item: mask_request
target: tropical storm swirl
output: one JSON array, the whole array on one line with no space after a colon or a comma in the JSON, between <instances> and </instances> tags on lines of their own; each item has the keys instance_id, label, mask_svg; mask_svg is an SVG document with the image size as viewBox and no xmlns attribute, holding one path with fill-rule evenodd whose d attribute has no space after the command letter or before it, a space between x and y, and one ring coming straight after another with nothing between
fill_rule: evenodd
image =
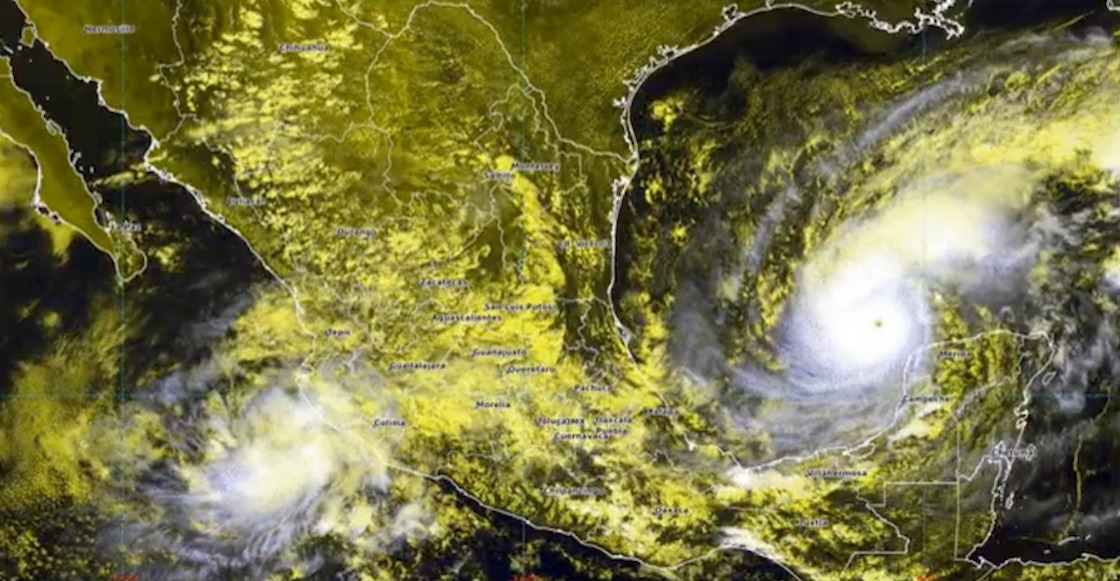
<instances>
[{"instance_id":1,"label":"tropical storm swirl","mask_svg":"<svg viewBox=\"0 0 1120 581\"><path fill-rule=\"evenodd\" d=\"M1120 578L1120 498L1110 466L1120 462L1114 399L1120 371L1120 13L1105 1L1025 2L1014 16L992 0L825 2L605 0L594 2L237 0L123 2L0 0L0 581L399 580L1067 581Z\"/></svg>"},{"instance_id":2,"label":"tropical storm swirl","mask_svg":"<svg viewBox=\"0 0 1120 581\"><path fill-rule=\"evenodd\" d=\"M905 544L882 544L845 563L846 572L914 543L948 543L947 553L981 568L1014 558L1063 563L1084 551L1103 556L1120 529L1113 495L1057 497L1054 483L1103 490L1108 481L1078 470L1076 454L1108 455L1115 428L1105 419L1118 366L1116 323L1120 274L1120 57L1108 16L991 31L967 43L917 42L905 48L883 46L838 27L822 37L808 34L810 17L767 15L679 61L649 81L634 109L635 131L644 155L635 190L624 207L620 240L621 288L616 294L623 323L637 336L635 353L665 357L682 390L703 392L722 430L747 434L733 473L749 490L790 476L789 466L824 464L801 473L812 478L858 478L875 473L886 489L859 496L885 512L907 510L909 490L890 481L927 484L959 529L919 538L904 530ZM727 542L781 554L788 544L761 541L751 529L727 528ZM779 58L772 55L780 28L803 45ZM991 523L968 523L967 513L993 515ZM1077 545L1068 551L1047 545L1043 538ZM998 543L985 541L993 533L1016 532ZM951 502L939 484L961 489Z\"/></svg>"}]
</instances>

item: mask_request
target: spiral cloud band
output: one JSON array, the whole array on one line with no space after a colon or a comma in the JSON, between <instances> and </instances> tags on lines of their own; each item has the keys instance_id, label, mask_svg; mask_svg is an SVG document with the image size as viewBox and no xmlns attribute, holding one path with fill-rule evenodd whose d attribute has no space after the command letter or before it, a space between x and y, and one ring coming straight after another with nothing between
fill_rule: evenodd
<instances>
[{"instance_id":1,"label":"spiral cloud band","mask_svg":"<svg viewBox=\"0 0 1120 581\"><path fill-rule=\"evenodd\" d=\"M1045 329L1028 321L1047 298L1038 295L1041 280L1051 277L1053 256L1085 229L1089 210L1078 213L1052 203L1054 177L1092 166L1111 172L1116 166L1120 111L1111 95L1117 81L1103 73L1115 48L1091 35L1080 38L1064 35L1007 43L988 57L967 63L950 79L899 97L864 115L866 124L798 174L745 185L745 200L760 197L771 200L751 214L748 243L736 253L745 258L738 266L723 265L717 276L740 290L753 277L759 279L755 297L741 307L754 319L744 353L714 342L725 299L715 298L711 314L696 306L701 300L682 301L678 307L678 363L703 382L717 382L724 373L748 403L737 424L748 431L767 434L774 455L855 444L893 424L897 409L911 389L905 373L921 378L931 365L930 345L981 333L1004 313L1020 318L1014 329L1025 334ZM1027 72L1009 74L998 59L1020 57L1023 50L1040 53ZM1074 77L1095 78L1093 88L1065 98L1057 97ZM800 255L788 255L788 239L806 217ZM1014 75L1042 75L1047 66L1061 71L1031 86ZM1000 93L989 88L993 78L1023 83ZM726 363L713 366L711 353L719 350ZM1045 112L1033 101L1053 103ZM1101 285L1114 279L1104 272Z\"/></svg>"}]
</instances>

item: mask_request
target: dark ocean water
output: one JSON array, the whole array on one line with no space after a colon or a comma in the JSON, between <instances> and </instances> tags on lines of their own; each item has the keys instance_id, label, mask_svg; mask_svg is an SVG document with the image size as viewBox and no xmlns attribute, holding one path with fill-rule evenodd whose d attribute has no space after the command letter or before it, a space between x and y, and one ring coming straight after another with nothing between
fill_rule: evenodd
<instances>
[{"instance_id":1,"label":"dark ocean water","mask_svg":"<svg viewBox=\"0 0 1120 581\"><path fill-rule=\"evenodd\" d=\"M40 40L27 47L18 42L26 18L12 0L0 0L0 49L10 59L14 83L29 94L48 119L62 129L76 166L89 187L103 198L102 205L129 222L140 224L143 230L134 236L142 252L150 253L161 248L174 248L179 257L172 266L150 259L145 274L118 288L108 258L92 256L85 240L75 240L66 263L51 265L40 242L37 257L39 277L52 277L51 284L13 284L4 286L20 289L27 301L45 296L74 303L69 309L76 315L83 314L82 293L67 291L75 285L97 285L101 292L115 292L121 318L128 323L128 340L121 348L126 362L122 367L121 385L126 391L136 387L137 378L155 367L187 362L200 356L207 346L182 340L190 326L214 317L255 287L271 280L243 241L204 213L186 189L149 172L121 187L99 187L96 180L138 169L153 139L147 133L130 127L124 116L100 105L96 83L78 78ZM13 239L9 244L26 244L38 235L27 233L18 241ZM85 319L63 316L79 323Z\"/></svg>"},{"instance_id":2,"label":"dark ocean water","mask_svg":"<svg viewBox=\"0 0 1120 581\"><path fill-rule=\"evenodd\" d=\"M641 320L629 320L620 299L637 290L649 291L655 300L674 291L675 279L695 281L695 300L684 301L715 309L705 302L716 290L704 287L713 269L710 263L695 265L660 246L653 288L638 289L626 277L629 268L651 232L666 232L677 222L719 220L733 211L764 214L770 200L752 201L749 209L721 205L717 192L702 204L683 196L671 196L652 205L646 201L644 176L655 176L666 191L689 191L690 168L675 165L675 156L688 156L689 132L698 126L728 128L746 115L750 88L732 85L736 63L749 62L764 75L811 62L815 68L892 62L920 58L996 33L1026 34L1068 24L1061 30L1076 36L1117 29L1118 14L1108 12L1105 0L975 0L961 19L967 29L963 37L950 41L938 30L896 41L870 30L859 32L833 26L829 19L794 9L774 11L740 21L718 39L658 70L643 84L634 99L631 117L637 143L653 145L641 153L642 165L623 201L620 214L615 269L619 276L611 298L625 326L640 329ZM1002 564L1016 558L1038 562L1070 561L1086 551L1109 559L1120 555L1120 540L1107 534L1059 545L1053 531L1069 519L1060 512L1067 509L1078 482L1067 458L1060 461L1015 470L1033 472L1017 492L1019 497L1047 501L1066 498L1064 502L1050 502L1051 510L1036 512L1016 508L1002 512L990 541L972 557ZM1083 506L1115 511L1115 480L1109 467L1120 461L1115 443L1098 441L1081 449ZM677 94L693 95L704 110L690 112L700 123L677 122L668 132L650 115L652 102ZM712 156L731 167L741 151L753 151L766 144L724 143ZM728 249L700 243L694 254L711 260L728 253ZM1097 394L1085 408L1100 414L1110 400L1108 396ZM1116 377L1100 377L1101 392L1116 384ZM718 228L704 228L710 237ZM709 134L718 140L720 128ZM1014 474L1008 491L1016 487Z\"/></svg>"},{"instance_id":3,"label":"dark ocean water","mask_svg":"<svg viewBox=\"0 0 1120 581\"><path fill-rule=\"evenodd\" d=\"M26 19L13 0L0 0L0 49L11 61L14 81L64 133L80 174L114 214L143 227L135 237L141 251L149 253L161 248L175 248L177 259L173 268L150 259L144 274L122 285L117 282L111 259L77 236L63 258L53 256L48 232L33 226L0 239L0 323L6 331L0 336L0 397L12 389L12 371L21 363L49 350L53 337L39 327L37 314L48 309L61 313L64 333L80 333L90 325L96 307L114 309L127 326L118 377L105 377L101 386L63 386L49 397L61 397L61 390L96 398L99 389L113 389L122 401L145 387L140 380L179 366L188 366L208 356L222 331L198 340L197 326L216 319L227 320L245 309L262 286L275 284L241 239L206 215L185 188L149 173L117 189L98 187L97 180L137 168L153 140L149 134L129 126L125 117L99 104L96 84L76 77L41 41L25 47L19 42ZM516 520L469 505L493 526L462 541L450 558L423 545L400 548L400 559L417 562L416 578L441 578L466 560L467 579L577 580L593 578L586 571L599 572L594 578L627 581L647 579L632 562L614 560L563 535L537 531ZM531 542L540 541L536 554L539 567L518 577L513 564ZM309 578L345 579L344 554ZM31 208L11 208L0 210L0 223L18 221ZM31 317L20 315L28 305L35 305ZM458 493L448 486L444 493L458 497ZM41 540L51 544L52 533Z\"/></svg>"},{"instance_id":4,"label":"dark ocean water","mask_svg":"<svg viewBox=\"0 0 1120 581\"><path fill-rule=\"evenodd\" d=\"M48 348L52 336L39 324L40 314L50 311L61 313L61 333L76 333L89 326L97 297L109 298L129 325L119 377L112 379L124 398L140 387L140 376L206 357L215 338L187 341L192 326L220 316L272 281L241 239L202 212L186 189L149 173L128 186L97 190L106 205L144 228L137 238L143 252L173 246L181 257L172 268L151 260L144 275L118 287L111 260L78 236L62 259L52 255L49 235L39 228L28 228L0 239L0 366L0 398L10 391L14 368ZM736 59L750 59L765 71L793 65L814 54L825 63L885 59L932 47L939 41L868 39L867 44L835 33L824 19L799 11L780 11L742 21L720 39L657 72L636 97L634 125L640 140L656 133L656 125L644 116L645 104L678 87L687 85L719 99ZM13 0L0 0L0 51L10 58L14 80L64 133L82 175L89 183L136 167L151 144L151 136L128 125L124 117L100 105L95 84L75 77L41 41L25 48L19 42L26 19ZM468 499L459 498L492 525L492 530L465 540L455 558L470 557L474 574L497 580L517 579L513 563L534 540L539 568L532 572L541 579L590 580L587 570L625 581L651 578L631 562L614 560L563 535L528 528L519 520L479 508ZM972 31L1021 26L1102 6L1104 0L977 0L968 20ZM1054 559L1049 546L997 539L983 554L997 563L1014 555ZM635 216L649 211L640 192L630 192L620 225L619 273L624 273L630 248L624 236ZM419 576L438 577L456 564L422 547L403 548L402 558L420 557ZM743 562L742 573L724 579L788 579L781 567L741 555L727 555ZM18 223L25 208L0 209L0 223ZM326 567L316 578L329 579L343 570ZM739 111L742 103L733 99L725 104L728 115ZM62 386L67 392L84 393L87 386ZM624 280L615 289L617 299L626 289ZM1027 537L1005 529L1007 539ZM445 487L446 494L459 496L452 487Z\"/></svg>"}]
</instances>

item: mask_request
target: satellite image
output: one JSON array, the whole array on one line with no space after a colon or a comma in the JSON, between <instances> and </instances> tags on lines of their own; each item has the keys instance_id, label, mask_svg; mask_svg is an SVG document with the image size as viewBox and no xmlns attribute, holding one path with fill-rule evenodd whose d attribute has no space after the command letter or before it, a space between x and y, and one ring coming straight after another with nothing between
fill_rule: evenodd
<instances>
[{"instance_id":1,"label":"satellite image","mask_svg":"<svg viewBox=\"0 0 1120 581\"><path fill-rule=\"evenodd\" d=\"M1120 414L1111 401L1120 394L1120 2L1113 0L247 0L0 0L0 581L563 581L1116 581L1120 573Z\"/></svg>"}]
</instances>

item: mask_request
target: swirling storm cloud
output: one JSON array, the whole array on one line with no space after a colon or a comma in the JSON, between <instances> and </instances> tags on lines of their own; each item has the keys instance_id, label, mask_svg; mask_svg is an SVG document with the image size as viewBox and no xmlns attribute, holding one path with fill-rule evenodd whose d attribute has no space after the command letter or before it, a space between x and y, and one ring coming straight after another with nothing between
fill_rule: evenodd
<instances>
[{"instance_id":1,"label":"swirling storm cloud","mask_svg":"<svg viewBox=\"0 0 1120 581\"><path fill-rule=\"evenodd\" d=\"M676 188L680 200L642 209L670 216L691 213L705 234L682 244L671 267L652 277L676 290L670 345L677 368L736 409L727 427L759 434L769 450L755 461L835 447L853 446L894 424L908 393L938 388L924 385L938 363L937 347L999 330L1058 342L1057 364L1062 378L1084 374L1069 354L1087 349L1110 361L1115 347L1092 339L1100 319L1075 319L1061 310L1067 296L1082 297L1100 311L1114 304L1116 269L1109 241L1116 237L1116 188L1120 127L1115 43L1103 31L1089 27L1015 35L992 41L985 52L962 50L937 62L940 72L900 74L892 88L864 89L876 79L854 67L822 75L821 85L836 87L837 112L803 98L804 110L765 95L768 83L778 86L813 78L810 66L764 68L743 57L733 63L721 96L693 89L667 90L644 122L685 143L663 147L674 155L691 154L704 173L706 199L700 204L685 193L698 181L675 181L672 171L652 172L647 189ZM1086 386L1049 383L1067 409ZM1012 361L1001 372L1023 386L1029 375ZM749 81L763 97L731 97ZM703 122L689 125L688 107L696 107ZM1049 359L1040 354L1028 363L1041 368ZM853 99L865 90L878 98Z\"/></svg>"}]
</instances>

